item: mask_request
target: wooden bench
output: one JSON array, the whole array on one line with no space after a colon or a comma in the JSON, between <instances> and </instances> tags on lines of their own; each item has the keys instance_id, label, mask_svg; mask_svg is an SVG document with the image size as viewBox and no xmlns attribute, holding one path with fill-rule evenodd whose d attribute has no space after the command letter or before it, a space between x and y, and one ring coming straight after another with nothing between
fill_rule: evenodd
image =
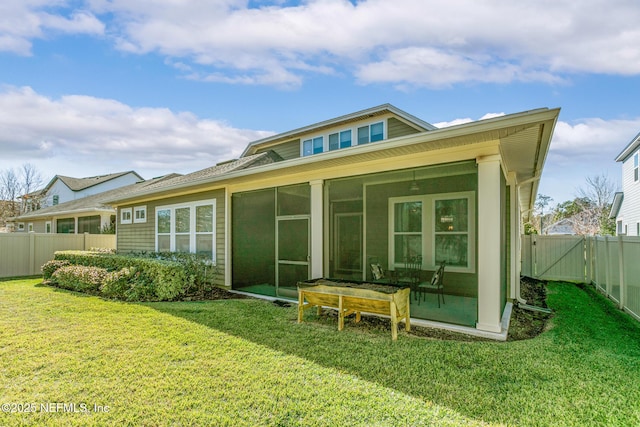
<instances>
[{"instance_id":1,"label":"wooden bench","mask_svg":"<svg viewBox=\"0 0 640 427\"><path fill-rule=\"evenodd\" d=\"M304 310L317 306L319 315L323 306L338 309L338 330L342 330L344 326L344 318L355 313L356 317L356 323L361 320L361 312L391 316L391 325L392 339L397 341L397 332L398 322L404 320L406 332L410 330L410 288L366 283L340 282L324 279L317 279L298 283L298 296L299 300L298 313L298 323L302 323Z\"/></svg>"}]
</instances>

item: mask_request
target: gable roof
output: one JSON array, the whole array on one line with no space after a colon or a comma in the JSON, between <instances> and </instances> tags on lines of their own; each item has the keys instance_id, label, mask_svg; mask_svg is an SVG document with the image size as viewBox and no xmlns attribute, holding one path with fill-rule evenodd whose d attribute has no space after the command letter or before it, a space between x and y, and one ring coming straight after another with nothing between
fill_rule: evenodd
<instances>
[{"instance_id":1,"label":"gable roof","mask_svg":"<svg viewBox=\"0 0 640 427\"><path fill-rule=\"evenodd\" d=\"M523 220L528 220L534 205L538 187L554 128L561 109L540 108L533 110L403 136L387 140L383 143L361 145L314 155L262 164L258 163L250 167L231 167L224 171L214 168L201 175L197 173L186 175L181 178L160 183L152 188L144 188L128 197L119 197L109 201L114 204L128 204L143 200L158 199L174 193L191 193L218 188L236 182L276 180L285 175L294 175L298 177L309 177L316 176L320 179L329 179L350 170L359 162L375 162L382 168L391 158L418 158L426 153L440 153L420 161L429 160L425 163L415 164L424 166L471 159L468 155L480 155L495 154L497 149L501 154L505 172L513 175L518 191L520 205L523 210ZM247 156L233 162L245 162Z\"/></svg>"},{"instance_id":2,"label":"gable roof","mask_svg":"<svg viewBox=\"0 0 640 427\"><path fill-rule=\"evenodd\" d=\"M58 179L65 184L69 189L75 192L84 190L93 186L130 174L134 174L140 181L145 181L139 174L134 171L125 171L121 172L84 178L78 178L60 175L55 175L44 188L22 196L23 198L27 198L39 195L46 194Z\"/></svg>"},{"instance_id":3,"label":"gable roof","mask_svg":"<svg viewBox=\"0 0 640 427\"><path fill-rule=\"evenodd\" d=\"M623 162L640 147L640 133L639 132L615 159L617 162Z\"/></svg>"},{"instance_id":4,"label":"gable roof","mask_svg":"<svg viewBox=\"0 0 640 427\"><path fill-rule=\"evenodd\" d=\"M116 211L107 203L107 200L118 197L125 197L130 194L141 188L145 188L163 181L169 180L180 175L174 174L167 175L139 182L103 192L51 206L23 214L13 219L16 220L32 220L64 215L91 212L112 212Z\"/></svg>"},{"instance_id":5,"label":"gable roof","mask_svg":"<svg viewBox=\"0 0 640 427\"><path fill-rule=\"evenodd\" d=\"M289 140L294 139L299 136L314 131L318 131L339 125L360 121L364 119L391 113L409 122L423 131L437 130L436 127L390 104L386 103L381 105L327 120L275 135L259 140L250 143L241 155L244 156L254 154L259 147Z\"/></svg>"}]
</instances>

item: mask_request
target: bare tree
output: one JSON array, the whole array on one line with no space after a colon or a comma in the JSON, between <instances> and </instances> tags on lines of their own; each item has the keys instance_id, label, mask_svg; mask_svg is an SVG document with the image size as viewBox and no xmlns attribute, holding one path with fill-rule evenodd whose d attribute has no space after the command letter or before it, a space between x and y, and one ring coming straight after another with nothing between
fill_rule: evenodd
<instances>
[{"instance_id":1,"label":"bare tree","mask_svg":"<svg viewBox=\"0 0 640 427\"><path fill-rule=\"evenodd\" d=\"M586 186L578 189L576 198L571 201L567 201L556 206L554 213L554 220L569 219L576 234L583 235L601 235L614 234L615 230L615 221L608 218L616 189L616 185L606 175L602 174L586 178Z\"/></svg>"},{"instance_id":2,"label":"bare tree","mask_svg":"<svg viewBox=\"0 0 640 427\"><path fill-rule=\"evenodd\" d=\"M17 216L26 211L26 205L20 203L20 199L24 196L34 192L37 189L42 186L43 182L41 175L37 169L30 163L25 163L19 169L10 168L0 172L0 221L4 223L9 218ZM32 206L39 207L41 201L39 195L33 195L29 200Z\"/></svg>"}]
</instances>

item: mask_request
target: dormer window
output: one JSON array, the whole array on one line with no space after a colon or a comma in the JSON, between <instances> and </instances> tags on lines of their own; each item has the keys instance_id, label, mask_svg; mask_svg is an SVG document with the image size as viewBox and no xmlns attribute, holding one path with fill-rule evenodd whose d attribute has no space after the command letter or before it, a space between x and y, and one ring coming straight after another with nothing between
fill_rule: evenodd
<instances>
[{"instance_id":1,"label":"dormer window","mask_svg":"<svg viewBox=\"0 0 640 427\"><path fill-rule=\"evenodd\" d=\"M377 123L361 127L358 128L358 145L366 144L372 142L380 141L384 139L384 127L382 122Z\"/></svg>"},{"instance_id":2,"label":"dormer window","mask_svg":"<svg viewBox=\"0 0 640 427\"><path fill-rule=\"evenodd\" d=\"M378 141L385 139L384 128L384 122L378 122L355 128L342 130L326 135L318 136L302 140L301 146L302 156L307 156L321 153L325 151L332 151L350 147L354 145L360 145ZM325 147L325 136L328 142ZM354 133L357 139L354 142Z\"/></svg>"},{"instance_id":3,"label":"dormer window","mask_svg":"<svg viewBox=\"0 0 640 427\"><path fill-rule=\"evenodd\" d=\"M323 136L318 136L320 137L315 137L311 139L303 140L303 156L306 156L314 154L323 153Z\"/></svg>"}]
</instances>

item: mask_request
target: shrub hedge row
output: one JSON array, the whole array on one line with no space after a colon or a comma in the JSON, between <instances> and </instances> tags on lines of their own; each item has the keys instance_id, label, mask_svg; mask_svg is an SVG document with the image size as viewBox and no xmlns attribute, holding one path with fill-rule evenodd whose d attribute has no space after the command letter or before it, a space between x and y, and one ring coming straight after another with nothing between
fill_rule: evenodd
<instances>
[{"instance_id":1,"label":"shrub hedge row","mask_svg":"<svg viewBox=\"0 0 640 427\"><path fill-rule=\"evenodd\" d=\"M162 301L186 298L191 299L205 296L206 292L212 288L211 278L215 272L215 267L209 262L191 254L168 254L152 253L120 255L97 250L90 251L59 251L55 253L54 259L42 266L44 279L54 285L62 288L102 295L102 296L130 301Z\"/></svg>"}]
</instances>

